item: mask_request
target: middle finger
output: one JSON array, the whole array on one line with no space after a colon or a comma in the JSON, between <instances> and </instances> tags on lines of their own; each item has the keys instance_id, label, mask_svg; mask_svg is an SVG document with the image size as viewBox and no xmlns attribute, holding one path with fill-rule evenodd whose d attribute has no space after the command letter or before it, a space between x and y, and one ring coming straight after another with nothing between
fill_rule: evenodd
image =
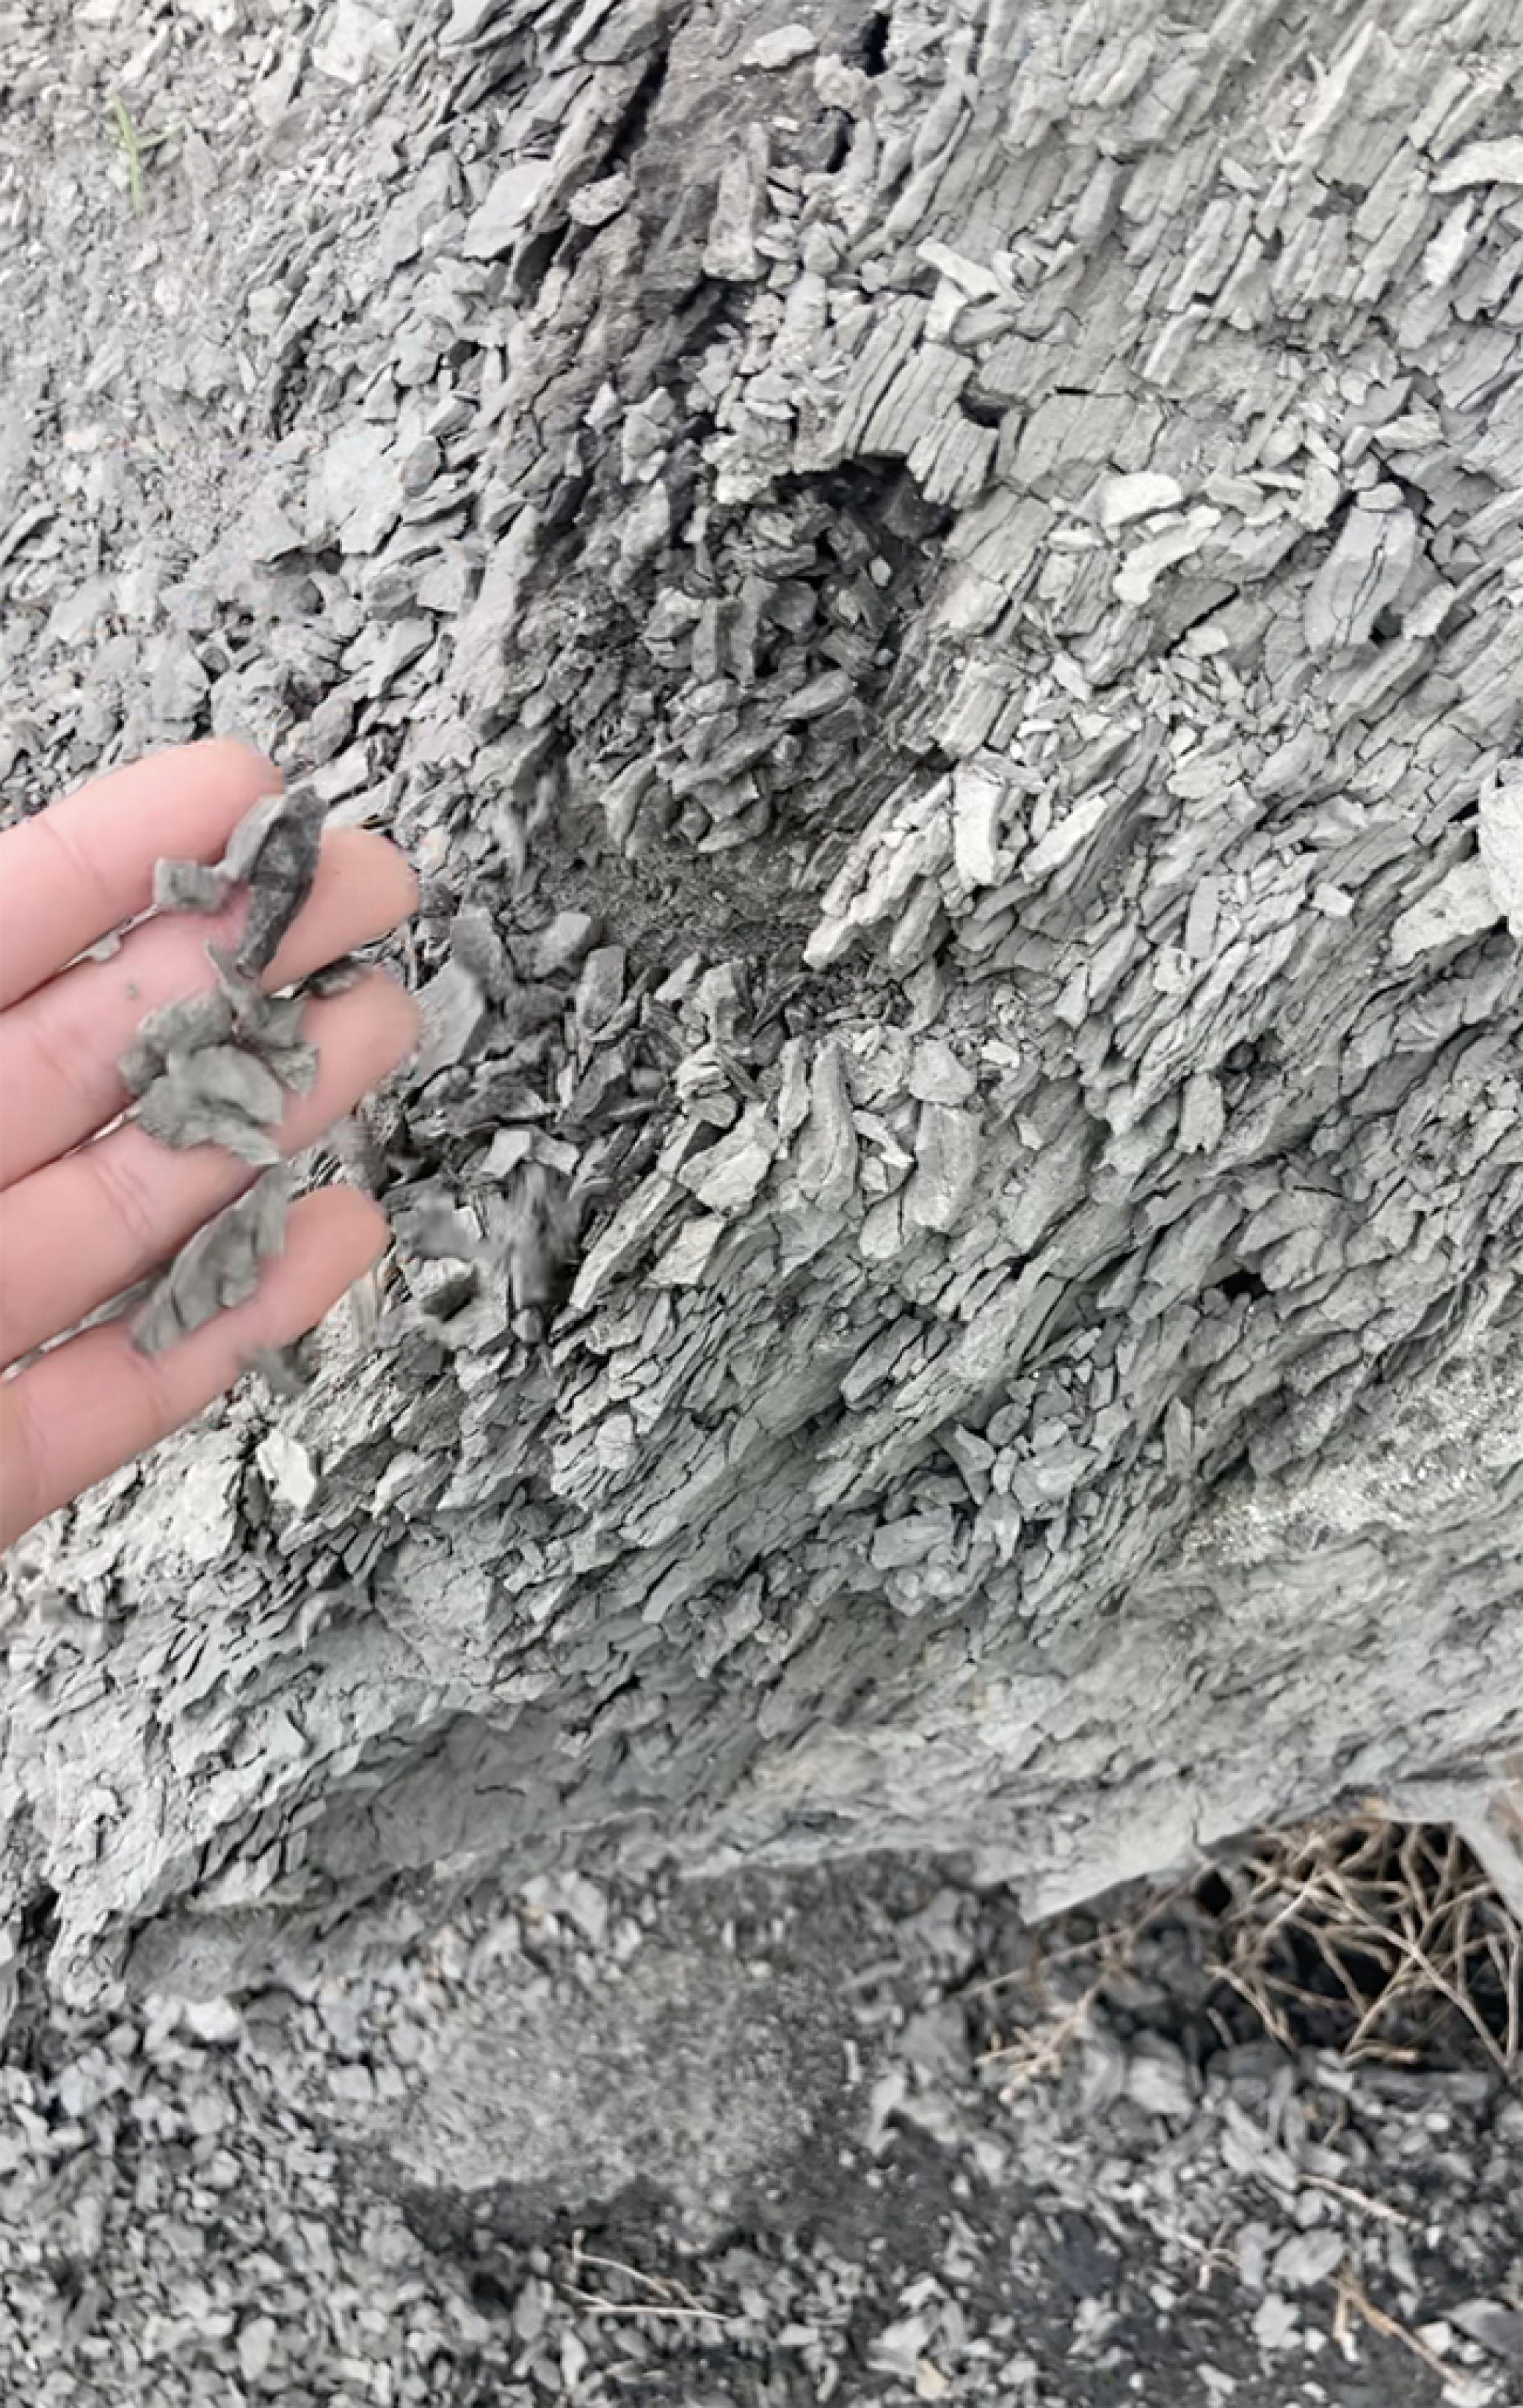
<instances>
[{"instance_id":1,"label":"middle finger","mask_svg":"<svg viewBox=\"0 0 1523 2408\"><path fill-rule=\"evenodd\" d=\"M244 897L219 915L161 915L139 924L108 961L81 961L0 1014L0 1089L6 1103L0 1125L0 1187L8 1184L82 1141L125 1108L130 1100L117 1071L117 1059L150 1010L210 986L214 976L204 949L208 939L228 942L241 925L248 906ZM414 874L390 840L360 830L337 830L324 839L312 892L262 982L268 990L292 982L384 933L415 906Z\"/></svg>"},{"instance_id":2,"label":"middle finger","mask_svg":"<svg viewBox=\"0 0 1523 2408\"><path fill-rule=\"evenodd\" d=\"M0 1362L13 1361L81 1319L171 1256L199 1226L250 1186L257 1174L220 1146L203 1145L178 1154L128 1123L20 1181L0 1198L6 1239L0 1256ZM376 972L338 996L309 1006L305 1030L320 1049L319 1075L311 1096L293 1097L274 1137L287 1156L310 1144L411 1050L417 1039L417 1009L410 996L387 975Z\"/></svg>"}]
</instances>

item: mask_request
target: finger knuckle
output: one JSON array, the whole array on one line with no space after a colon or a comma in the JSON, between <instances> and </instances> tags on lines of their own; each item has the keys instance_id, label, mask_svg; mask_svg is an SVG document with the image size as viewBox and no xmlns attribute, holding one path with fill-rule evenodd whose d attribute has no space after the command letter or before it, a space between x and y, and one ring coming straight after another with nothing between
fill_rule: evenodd
<instances>
[{"instance_id":1,"label":"finger knuckle","mask_svg":"<svg viewBox=\"0 0 1523 2408\"><path fill-rule=\"evenodd\" d=\"M30 1384L24 1373L7 1380L0 1393L0 1544L8 1545L37 1521L46 1506L42 1468L46 1458L44 1434L38 1426Z\"/></svg>"},{"instance_id":2,"label":"finger knuckle","mask_svg":"<svg viewBox=\"0 0 1523 2408\"><path fill-rule=\"evenodd\" d=\"M122 1277L132 1278L162 1257L165 1247L163 1202L147 1164L138 1159L139 1148L132 1141L135 1132L122 1131L117 1136L97 1140L83 1156L96 1185L99 1200L122 1236Z\"/></svg>"}]
</instances>

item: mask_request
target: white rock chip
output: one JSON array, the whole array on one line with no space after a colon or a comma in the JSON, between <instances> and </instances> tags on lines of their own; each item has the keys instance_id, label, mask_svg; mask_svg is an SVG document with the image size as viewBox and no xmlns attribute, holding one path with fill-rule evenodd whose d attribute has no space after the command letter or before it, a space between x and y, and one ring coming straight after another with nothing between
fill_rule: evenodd
<instances>
[{"instance_id":1,"label":"white rock chip","mask_svg":"<svg viewBox=\"0 0 1523 2408\"><path fill-rule=\"evenodd\" d=\"M1177 508L1184 499L1182 489L1173 478L1160 472L1141 471L1107 479L1100 488L1099 501L1100 523L1107 532L1113 532L1132 520L1162 510Z\"/></svg>"},{"instance_id":2,"label":"white rock chip","mask_svg":"<svg viewBox=\"0 0 1523 2408\"><path fill-rule=\"evenodd\" d=\"M928 1102L921 1107L915 1140L915 1168L905 1192L904 1208L907 1220L921 1228L947 1232L955 1226L976 1178L981 1148L981 1126L978 1114Z\"/></svg>"},{"instance_id":3,"label":"white rock chip","mask_svg":"<svg viewBox=\"0 0 1523 2408\"><path fill-rule=\"evenodd\" d=\"M1308 590L1304 611L1305 639L1310 650L1318 653L1367 641L1376 616L1398 595L1412 568L1417 550L1416 523L1411 511L1403 508L1379 509L1363 506L1351 509L1333 548Z\"/></svg>"},{"instance_id":4,"label":"white rock chip","mask_svg":"<svg viewBox=\"0 0 1523 2408\"><path fill-rule=\"evenodd\" d=\"M255 1460L272 1496L295 1513L300 1513L310 1503L317 1491L317 1477L307 1449L282 1429L271 1428L255 1451Z\"/></svg>"},{"instance_id":5,"label":"white rock chip","mask_svg":"<svg viewBox=\"0 0 1523 2408\"><path fill-rule=\"evenodd\" d=\"M1503 762L1479 796L1479 856L1489 882L1490 890L1514 936L1523 938L1523 761Z\"/></svg>"},{"instance_id":6,"label":"white rock chip","mask_svg":"<svg viewBox=\"0 0 1523 2408\"><path fill-rule=\"evenodd\" d=\"M1441 195L1473 185L1492 182L1523 186L1523 137L1517 136L1467 144L1449 160L1439 165L1431 178L1431 191Z\"/></svg>"},{"instance_id":7,"label":"white rock chip","mask_svg":"<svg viewBox=\"0 0 1523 2408\"><path fill-rule=\"evenodd\" d=\"M774 29L754 40L742 55L740 65L773 70L784 68L814 52L817 48L817 36L810 27L800 23L791 23Z\"/></svg>"},{"instance_id":8,"label":"white rock chip","mask_svg":"<svg viewBox=\"0 0 1523 2408\"><path fill-rule=\"evenodd\" d=\"M777 1148L777 1135L760 1108L754 1107L744 1114L737 1126L677 1173L679 1180L711 1211L727 1217L740 1212L754 1200L770 1167Z\"/></svg>"},{"instance_id":9,"label":"white rock chip","mask_svg":"<svg viewBox=\"0 0 1523 2408\"><path fill-rule=\"evenodd\" d=\"M312 51L313 64L322 73L348 85L358 85L375 68L391 64L400 52L401 37L397 25L383 12L363 6L361 0L338 0Z\"/></svg>"},{"instance_id":10,"label":"white rock chip","mask_svg":"<svg viewBox=\"0 0 1523 2408\"><path fill-rule=\"evenodd\" d=\"M1396 968L1407 967L1421 954L1489 928L1502 913L1483 859L1472 857L1457 865L1439 884L1398 917L1391 928L1391 958Z\"/></svg>"},{"instance_id":11,"label":"white rock chip","mask_svg":"<svg viewBox=\"0 0 1523 2408\"><path fill-rule=\"evenodd\" d=\"M960 762L954 767L952 814L954 860L957 874L970 890L996 884L999 874L999 853L1001 818L1007 789L1004 781L982 766Z\"/></svg>"},{"instance_id":12,"label":"white rock chip","mask_svg":"<svg viewBox=\"0 0 1523 2408\"><path fill-rule=\"evenodd\" d=\"M959 1061L950 1045L942 1039L926 1038L916 1045L908 1075L909 1093L921 1102L956 1107L965 1104L975 1092L976 1082L972 1073Z\"/></svg>"},{"instance_id":13,"label":"white rock chip","mask_svg":"<svg viewBox=\"0 0 1523 2408\"><path fill-rule=\"evenodd\" d=\"M526 159L513 163L499 172L484 199L468 222L462 246L467 257L486 260L499 258L511 250L551 171L549 159Z\"/></svg>"}]
</instances>

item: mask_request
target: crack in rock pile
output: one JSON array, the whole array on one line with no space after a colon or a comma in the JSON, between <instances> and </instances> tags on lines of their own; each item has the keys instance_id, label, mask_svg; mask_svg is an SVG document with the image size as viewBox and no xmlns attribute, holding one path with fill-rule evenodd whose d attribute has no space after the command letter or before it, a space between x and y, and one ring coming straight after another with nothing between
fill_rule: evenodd
<instances>
[{"instance_id":1,"label":"crack in rock pile","mask_svg":"<svg viewBox=\"0 0 1523 2408\"><path fill-rule=\"evenodd\" d=\"M0 1778L0 1910L57 1899L54 1975L82 2003L118 1974L216 1994L388 1889L502 1868L800 1861L896 1846L968 1850L1050 1905L1295 1807L1516 1743L1523 1647L1511 1512L1523 1454L1515 1268L1523 1176L1518 1077L1519 347L1523 161L1507 95L1523 53L1507 1L1015 7L1004 0L722 8L711 0L456 0L452 10L95 0L76 13L7 8L0 283L12 402L0 438L4 771L20 808L148 743L235 728L302 758L331 820L388 827L423 870L423 910L400 953L425 1008L424 1051L351 1149L398 1231L397 1275L372 1350L329 1327L314 1388L290 1404L241 1396L37 1532L11 1565ZM108 128L112 93L142 133L140 210Z\"/></svg>"}]
</instances>

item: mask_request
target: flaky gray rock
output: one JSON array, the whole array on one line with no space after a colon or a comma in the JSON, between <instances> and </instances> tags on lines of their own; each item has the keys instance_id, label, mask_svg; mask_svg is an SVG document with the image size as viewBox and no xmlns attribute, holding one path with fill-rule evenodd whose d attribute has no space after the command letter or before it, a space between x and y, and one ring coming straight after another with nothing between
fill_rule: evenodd
<instances>
[{"instance_id":1,"label":"flaky gray rock","mask_svg":"<svg viewBox=\"0 0 1523 2408\"><path fill-rule=\"evenodd\" d=\"M337 1321L301 1399L239 1398L26 1542L13 1564L0 1789L3 1912L56 1895L58 1978L226 1985L383 1893L567 1861L789 1859L899 1845L961 1852L1048 1905L1273 1813L1498 1756L1520 1739L1516 1268L1523 1195L1522 969L1490 867L1523 701L1516 143L1501 97L1521 63L1515 10L1406 0L1312 18L1264 0L1178 12L909 2L868 22L834 0L725 19L689 0L625 0L570 22L547 7L421 22L347 120L292 121L283 179L227 254L244 430L214 528L199 478L162 553L198 565L165 602L206 657L212 721L317 748L356 817L394 829L424 877L405 964L431 998L432 1051L369 1118L366 1174L393 1212L398 1256L370 1352ZM39 586L29 707L76 764L144 737L152 670L113 654L99 724L74 718L76 611L100 560L67 559ZM193 246L199 220L166 190L161 238ZM223 608L251 631L234 652L209 635Z\"/></svg>"}]
</instances>

